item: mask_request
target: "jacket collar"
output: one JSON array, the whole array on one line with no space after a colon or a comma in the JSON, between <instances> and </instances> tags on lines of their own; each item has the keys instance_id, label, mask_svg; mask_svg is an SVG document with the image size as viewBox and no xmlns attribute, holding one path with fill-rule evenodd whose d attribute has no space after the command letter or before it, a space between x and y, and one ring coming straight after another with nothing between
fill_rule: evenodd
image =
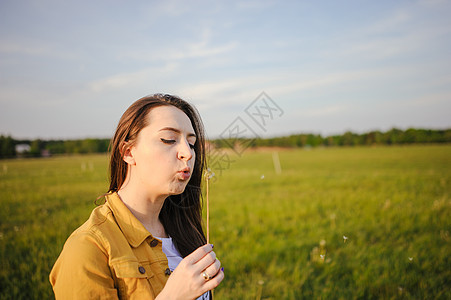
<instances>
[{"instance_id":1,"label":"jacket collar","mask_svg":"<svg viewBox=\"0 0 451 300\"><path fill-rule=\"evenodd\" d=\"M130 245L135 248L142 244L149 236L152 238L152 236L149 232L143 225L130 211L125 205L120 198L118 194L115 192L106 195L107 206L108 205L112 211L117 223Z\"/></svg>"}]
</instances>

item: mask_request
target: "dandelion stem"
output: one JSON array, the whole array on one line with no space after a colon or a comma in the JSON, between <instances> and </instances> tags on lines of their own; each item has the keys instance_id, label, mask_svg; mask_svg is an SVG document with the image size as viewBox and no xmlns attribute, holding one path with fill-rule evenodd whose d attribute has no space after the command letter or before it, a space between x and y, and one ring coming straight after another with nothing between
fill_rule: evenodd
<instances>
[{"instance_id":1,"label":"dandelion stem","mask_svg":"<svg viewBox=\"0 0 451 300\"><path fill-rule=\"evenodd\" d=\"M207 244L211 243L210 242L209 222L209 175L207 175L206 178L206 192L207 210L207 214L206 218L207 222L206 228L207 232Z\"/></svg>"}]
</instances>

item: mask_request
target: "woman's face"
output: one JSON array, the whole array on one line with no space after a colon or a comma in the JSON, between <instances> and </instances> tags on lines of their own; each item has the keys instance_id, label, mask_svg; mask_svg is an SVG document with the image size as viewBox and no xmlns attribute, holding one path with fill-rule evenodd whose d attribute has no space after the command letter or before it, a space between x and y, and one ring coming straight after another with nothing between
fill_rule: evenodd
<instances>
[{"instance_id":1,"label":"woman's face","mask_svg":"<svg viewBox=\"0 0 451 300\"><path fill-rule=\"evenodd\" d=\"M133 160L133 164L129 162L130 174L130 181L143 188L143 192L160 195L168 195L181 194L184 190L193 172L195 157L195 152L193 147L196 141L195 133L190 120L184 112L173 106L159 106L150 110L147 116L149 125L143 128L139 133L136 142L130 149L130 154Z\"/></svg>"}]
</instances>

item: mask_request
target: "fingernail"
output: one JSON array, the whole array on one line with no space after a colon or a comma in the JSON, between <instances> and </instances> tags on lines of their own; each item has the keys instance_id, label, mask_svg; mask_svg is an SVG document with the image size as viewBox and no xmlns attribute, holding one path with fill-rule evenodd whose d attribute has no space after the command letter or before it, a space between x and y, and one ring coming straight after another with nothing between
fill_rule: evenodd
<instances>
[{"instance_id":1,"label":"fingernail","mask_svg":"<svg viewBox=\"0 0 451 300\"><path fill-rule=\"evenodd\" d=\"M214 245L212 244L210 244L213 249L214 247Z\"/></svg>"},{"instance_id":2,"label":"fingernail","mask_svg":"<svg viewBox=\"0 0 451 300\"><path fill-rule=\"evenodd\" d=\"M224 272L224 267L221 267L221 271Z\"/></svg>"}]
</instances>

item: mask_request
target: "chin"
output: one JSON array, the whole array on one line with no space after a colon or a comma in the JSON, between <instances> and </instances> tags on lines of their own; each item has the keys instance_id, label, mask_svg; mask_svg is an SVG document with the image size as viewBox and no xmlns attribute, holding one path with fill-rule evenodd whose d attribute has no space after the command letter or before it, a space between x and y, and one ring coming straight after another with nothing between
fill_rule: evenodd
<instances>
[{"instance_id":1,"label":"chin","mask_svg":"<svg viewBox=\"0 0 451 300\"><path fill-rule=\"evenodd\" d=\"M170 183L168 187L168 194L171 195L179 195L184 192L188 183L191 178L187 180L175 180Z\"/></svg>"},{"instance_id":2,"label":"chin","mask_svg":"<svg viewBox=\"0 0 451 300\"><path fill-rule=\"evenodd\" d=\"M177 195L182 194L185 190L187 183L180 184L180 183L176 186L174 186L169 189L169 195Z\"/></svg>"},{"instance_id":3,"label":"chin","mask_svg":"<svg viewBox=\"0 0 451 300\"><path fill-rule=\"evenodd\" d=\"M169 192L169 196L179 195L183 193L185 191L183 190L179 191L177 191Z\"/></svg>"}]
</instances>

